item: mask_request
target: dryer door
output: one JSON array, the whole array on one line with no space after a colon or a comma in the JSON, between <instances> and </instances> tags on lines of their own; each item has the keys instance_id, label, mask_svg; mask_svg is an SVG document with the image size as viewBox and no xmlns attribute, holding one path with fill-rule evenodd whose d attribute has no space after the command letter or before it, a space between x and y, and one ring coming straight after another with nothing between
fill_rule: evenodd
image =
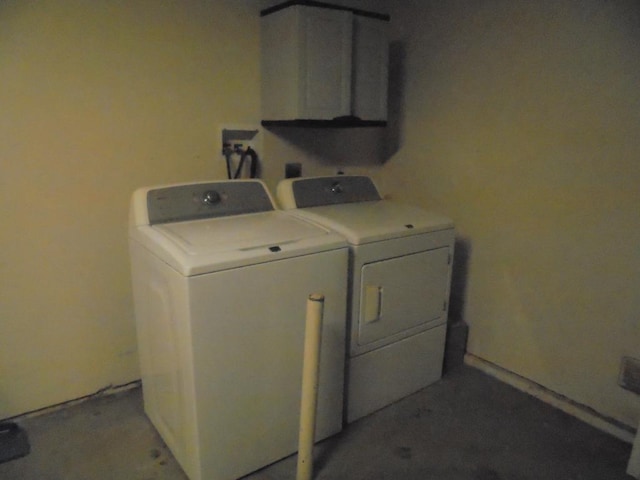
<instances>
[{"instance_id":1,"label":"dryer door","mask_svg":"<svg viewBox=\"0 0 640 480\"><path fill-rule=\"evenodd\" d=\"M361 272L360 307L357 346L375 348L444 322L446 318L450 263L449 247L445 247L370 263L363 266Z\"/></svg>"}]
</instances>

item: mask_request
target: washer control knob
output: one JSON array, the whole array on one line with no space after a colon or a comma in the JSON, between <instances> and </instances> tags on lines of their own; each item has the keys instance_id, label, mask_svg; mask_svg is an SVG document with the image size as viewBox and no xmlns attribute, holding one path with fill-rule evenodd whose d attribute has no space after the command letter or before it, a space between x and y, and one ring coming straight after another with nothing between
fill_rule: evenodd
<instances>
[{"instance_id":1,"label":"washer control knob","mask_svg":"<svg viewBox=\"0 0 640 480\"><path fill-rule=\"evenodd\" d=\"M338 182L336 182L332 184L331 189L330 189L332 193L337 194L339 194L343 192L343 188L341 184Z\"/></svg>"},{"instance_id":2,"label":"washer control knob","mask_svg":"<svg viewBox=\"0 0 640 480\"><path fill-rule=\"evenodd\" d=\"M205 204L209 205L213 205L219 203L221 199L220 195L217 191L213 190L205 191L202 197L202 202Z\"/></svg>"}]
</instances>

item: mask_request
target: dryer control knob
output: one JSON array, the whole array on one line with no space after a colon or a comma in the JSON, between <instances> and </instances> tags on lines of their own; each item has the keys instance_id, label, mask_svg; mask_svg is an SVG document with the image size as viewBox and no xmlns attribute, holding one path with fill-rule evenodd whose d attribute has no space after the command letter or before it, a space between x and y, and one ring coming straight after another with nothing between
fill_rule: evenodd
<instances>
[{"instance_id":1,"label":"dryer control knob","mask_svg":"<svg viewBox=\"0 0 640 480\"><path fill-rule=\"evenodd\" d=\"M219 203L221 199L220 195L217 191L211 190L204 192L203 196L202 197L202 202L205 204L209 205L213 205Z\"/></svg>"}]
</instances>

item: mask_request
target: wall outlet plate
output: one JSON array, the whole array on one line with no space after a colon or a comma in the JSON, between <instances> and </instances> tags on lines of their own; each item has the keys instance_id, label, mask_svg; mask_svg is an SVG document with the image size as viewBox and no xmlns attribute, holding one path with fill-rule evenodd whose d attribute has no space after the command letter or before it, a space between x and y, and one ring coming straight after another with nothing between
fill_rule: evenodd
<instances>
[{"instance_id":1,"label":"wall outlet plate","mask_svg":"<svg viewBox=\"0 0 640 480\"><path fill-rule=\"evenodd\" d=\"M640 359L624 356L621 361L621 367L618 382L621 387L640 395Z\"/></svg>"},{"instance_id":2,"label":"wall outlet plate","mask_svg":"<svg viewBox=\"0 0 640 480\"><path fill-rule=\"evenodd\" d=\"M302 176L302 164L300 163L286 163L285 166L285 178L297 178Z\"/></svg>"}]
</instances>

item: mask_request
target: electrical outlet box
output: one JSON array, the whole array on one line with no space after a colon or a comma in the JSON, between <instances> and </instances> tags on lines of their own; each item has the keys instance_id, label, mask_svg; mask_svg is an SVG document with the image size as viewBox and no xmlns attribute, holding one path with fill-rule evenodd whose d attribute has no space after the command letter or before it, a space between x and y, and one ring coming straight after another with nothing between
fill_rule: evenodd
<instances>
[{"instance_id":1,"label":"electrical outlet box","mask_svg":"<svg viewBox=\"0 0 640 480\"><path fill-rule=\"evenodd\" d=\"M285 178L297 178L302 176L302 164L300 163L286 163L285 166Z\"/></svg>"},{"instance_id":2,"label":"electrical outlet box","mask_svg":"<svg viewBox=\"0 0 640 480\"><path fill-rule=\"evenodd\" d=\"M262 154L262 137L260 129L258 127L250 125L221 125L219 128L219 136L220 140L219 151L222 156L225 145L229 145L232 149L236 144L245 150L249 146L260 155Z\"/></svg>"}]
</instances>

